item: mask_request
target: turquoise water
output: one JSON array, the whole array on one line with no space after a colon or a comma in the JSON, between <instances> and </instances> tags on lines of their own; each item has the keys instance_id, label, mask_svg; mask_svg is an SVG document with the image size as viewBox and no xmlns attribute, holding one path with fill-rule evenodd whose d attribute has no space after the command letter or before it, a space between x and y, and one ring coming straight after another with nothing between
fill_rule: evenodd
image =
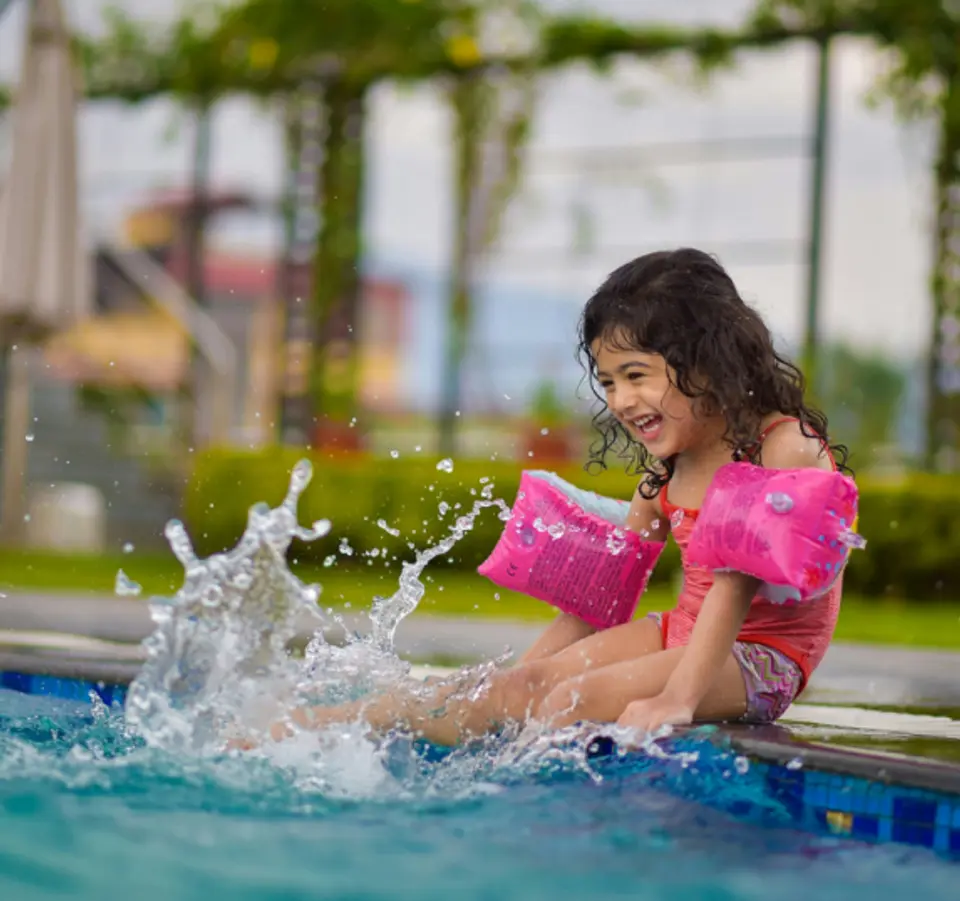
<instances>
[{"instance_id":1,"label":"turquoise water","mask_svg":"<svg viewBox=\"0 0 960 901\"><path fill-rule=\"evenodd\" d=\"M174 597L151 601L156 629L144 644L147 661L128 692L125 710L0 690L0 900L159 901L292 901L296 899L403 899L456 901L620 898L657 899L828 901L860 893L873 901L919 895L927 901L956 898L960 867L925 850L879 845L796 831L786 810L768 797L762 772L702 732L662 741L631 757L594 759L587 754L589 733L543 734L530 729L515 741L500 740L443 755L396 737L375 745L359 723L307 734L248 753L224 754L227 737L256 731L296 703L334 701L405 683L408 691L419 687L395 652L392 636L424 595L420 575L431 559L447 552L484 510L510 515L489 484L479 484L474 508L457 516L444 540L402 562L397 593L370 604L371 631L340 648L327 645L319 630L301 661L285 652L301 615L323 620L321 586L303 586L289 571L285 558L294 537L310 540L332 527L322 520L308 530L297 525L297 499L310 481L309 465L298 464L280 507L254 506L242 540L230 552L199 560L179 522L167 526L172 549L185 568L184 584ZM479 692L490 663L461 676L466 691ZM450 461L440 461L438 483L453 469Z\"/></svg>"},{"instance_id":2,"label":"turquoise water","mask_svg":"<svg viewBox=\"0 0 960 901\"><path fill-rule=\"evenodd\" d=\"M576 743L519 752L504 744L432 759L401 740L380 749L350 734L312 758L265 759L252 756L190 755L151 748L129 732L122 715L80 704L4 692L0 694L0 898L171 901L175 899L440 899L665 899L848 899L856 891L871 899L954 899L960 868L925 851L863 844L787 828L775 804L767 802L744 762L696 737L674 744L667 757L588 762ZM767 823L745 823L697 803L683 779L698 769L697 792L712 780L714 797L759 803Z\"/></svg>"}]
</instances>

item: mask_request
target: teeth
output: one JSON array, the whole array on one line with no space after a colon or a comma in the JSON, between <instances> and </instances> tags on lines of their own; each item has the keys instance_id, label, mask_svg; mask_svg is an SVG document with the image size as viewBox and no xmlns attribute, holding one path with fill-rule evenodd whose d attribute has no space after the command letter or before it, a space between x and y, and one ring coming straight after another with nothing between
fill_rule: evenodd
<instances>
[{"instance_id":1,"label":"teeth","mask_svg":"<svg viewBox=\"0 0 960 901\"><path fill-rule=\"evenodd\" d=\"M658 418L656 414L649 414L633 421L636 428L642 430L652 423Z\"/></svg>"}]
</instances>

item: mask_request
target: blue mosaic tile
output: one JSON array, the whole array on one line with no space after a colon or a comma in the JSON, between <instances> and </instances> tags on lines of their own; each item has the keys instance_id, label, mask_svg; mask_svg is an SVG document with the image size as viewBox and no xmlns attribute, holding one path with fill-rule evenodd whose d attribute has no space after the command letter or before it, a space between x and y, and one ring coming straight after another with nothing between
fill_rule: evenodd
<instances>
[{"instance_id":1,"label":"blue mosaic tile","mask_svg":"<svg viewBox=\"0 0 960 901\"><path fill-rule=\"evenodd\" d=\"M923 847L933 847L935 836L935 824L937 812L937 802L907 797L900 797L895 799L893 807L894 823L892 834L893 840Z\"/></svg>"},{"instance_id":2,"label":"blue mosaic tile","mask_svg":"<svg viewBox=\"0 0 960 901\"><path fill-rule=\"evenodd\" d=\"M23 693L37 695L61 698L66 700L89 701L91 692L95 692L107 706L123 703L127 690L125 686L89 682L85 680L12 672L1 672L0 677L0 686Z\"/></svg>"},{"instance_id":3,"label":"blue mosaic tile","mask_svg":"<svg viewBox=\"0 0 960 901\"><path fill-rule=\"evenodd\" d=\"M948 830L951 825L953 812L953 808L950 802L940 802L937 806L937 811L935 820L935 824L939 827L946 827Z\"/></svg>"},{"instance_id":4,"label":"blue mosaic tile","mask_svg":"<svg viewBox=\"0 0 960 901\"><path fill-rule=\"evenodd\" d=\"M872 816L864 814L854 814L853 819L852 828L850 833L852 837L863 840L875 840L879 837L880 829L880 818L877 816Z\"/></svg>"}]
</instances>

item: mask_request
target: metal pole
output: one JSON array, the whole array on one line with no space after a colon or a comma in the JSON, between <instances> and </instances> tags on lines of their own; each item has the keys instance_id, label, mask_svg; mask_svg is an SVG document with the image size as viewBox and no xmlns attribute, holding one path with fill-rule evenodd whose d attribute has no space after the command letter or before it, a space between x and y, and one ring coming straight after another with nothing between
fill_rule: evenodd
<instances>
[{"instance_id":1,"label":"metal pole","mask_svg":"<svg viewBox=\"0 0 960 901\"><path fill-rule=\"evenodd\" d=\"M817 359L818 350L824 202L828 144L830 73L829 61L830 39L825 38L818 42L818 58L814 128L812 139L812 163L809 223L805 329L803 351L803 368L811 391L815 394L818 386Z\"/></svg>"}]
</instances>

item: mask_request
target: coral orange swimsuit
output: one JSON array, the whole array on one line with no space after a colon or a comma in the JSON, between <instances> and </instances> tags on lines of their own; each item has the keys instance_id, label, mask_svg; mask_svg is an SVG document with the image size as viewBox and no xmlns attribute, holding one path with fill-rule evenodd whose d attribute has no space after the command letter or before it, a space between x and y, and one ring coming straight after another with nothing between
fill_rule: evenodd
<instances>
[{"instance_id":1,"label":"coral orange swimsuit","mask_svg":"<svg viewBox=\"0 0 960 901\"><path fill-rule=\"evenodd\" d=\"M826 652L832 638L838 617L842 590L842 575L825 595L805 603L789 606L774 603L760 596L754 598L739 634L734 652L742 667L748 664L761 671L757 674L764 687L775 695L759 705L764 709L751 712L751 703L763 700L751 697L751 675L745 672L748 690L748 714L751 720L769 721L776 718L802 689ZM683 582L676 608L655 617L660 621L664 648L683 646L687 644L704 599L714 580L711 570L693 565L687 560L686 551L699 511L675 506L669 502L667 485L660 494L662 512L670 521L672 534L681 552ZM797 418L782 418L769 425L758 438L761 444L773 429L788 422L797 422ZM786 678L786 671L794 671L795 666L794 678ZM831 453L830 460L836 472L836 462ZM776 689L771 680L779 684Z\"/></svg>"}]
</instances>

